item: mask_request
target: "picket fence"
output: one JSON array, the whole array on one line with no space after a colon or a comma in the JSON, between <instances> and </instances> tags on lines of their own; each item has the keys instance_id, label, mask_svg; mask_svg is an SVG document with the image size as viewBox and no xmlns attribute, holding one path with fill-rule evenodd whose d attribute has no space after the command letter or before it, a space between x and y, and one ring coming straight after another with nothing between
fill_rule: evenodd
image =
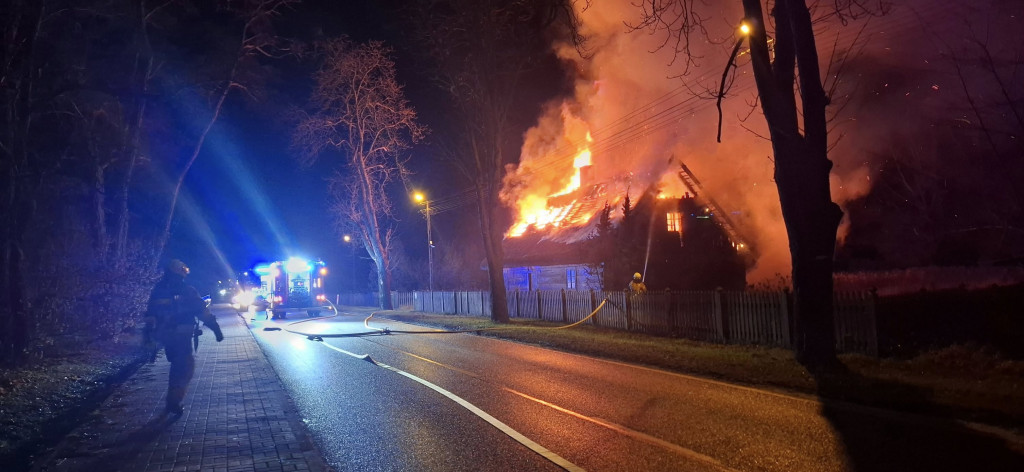
<instances>
[{"instance_id":1,"label":"picket fence","mask_svg":"<svg viewBox=\"0 0 1024 472\"><path fill-rule=\"evenodd\" d=\"M664 336L670 336L710 342L753 344L792 348L791 302L789 293L782 291L702 291L652 292L636 294L620 291L564 290L519 291L507 291L509 317L544 320L559 323L572 323L582 320L596 310L596 315L586 322L599 327ZM836 292L834 298L834 321L837 350L844 353L857 353L878 356L878 344L875 295L871 292ZM469 316L490 316L490 293L485 291L391 292L391 299L393 307L425 312ZM340 294L335 298L340 305L361 306L380 306L380 300L376 293Z\"/></svg>"}]
</instances>

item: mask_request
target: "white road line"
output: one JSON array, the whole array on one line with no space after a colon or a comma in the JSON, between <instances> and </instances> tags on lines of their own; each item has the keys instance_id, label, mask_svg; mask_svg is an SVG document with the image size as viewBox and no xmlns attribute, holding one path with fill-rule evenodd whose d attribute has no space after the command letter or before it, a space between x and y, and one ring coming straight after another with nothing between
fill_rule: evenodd
<instances>
[{"instance_id":1,"label":"white road line","mask_svg":"<svg viewBox=\"0 0 1024 472\"><path fill-rule=\"evenodd\" d=\"M787 393L761 388L748 386L652 367L564 351L557 351L561 354L618 366L649 371L660 374L681 378L700 383L704 383L744 391L755 394L764 395L816 405L820 409L825 408L826 404L862 413L867 413L890 419L899 420L931 427L951 428L948 419L913 413L904 412L832 399L818 397L812 394L792 392ZM1020 432L993 425L957 419L953 419L952 423L979 433L998 437L1019 447L1024 447L1024 436ZM487 338L491 341L503 342L540 349L547 348L499 338ZM395 323L410 324L406 322L387 318L382 318ZM445 367L454 369L450 365Z\"/></svg>"},{"instance_id":2,"label":"white road line","mask_svg":"<svg viewBox=\"0 0 1024 472\"><path fill-rule=\"evenodd\" d=\"M736 470L729 467L714 458L682 446L606 420L585 415L535 397L508 387L496 384L472 372L429 359L394 347L384 346L390 349L403 353L412 357L471 377L531 401L585 421L598 425L640 441L648 443L716 468L721 471L736 472Z\"/></svg>"},{"instance_id":3,"label":"white road line","mask_svg":"<svg viewBox=\"0 0 1024 472\"><path fill-rule=\"evenodd\" d=\"M457 403L509 436L553 463L570 472L586 472L584 469L572 463L520 433L464 399L445 389L422 378L388 365L374 361L367 354L359 355L323 342L324 346L357 359L369 361L380 367L402 375L434 390Z\"/></svg>"}]
</instances>

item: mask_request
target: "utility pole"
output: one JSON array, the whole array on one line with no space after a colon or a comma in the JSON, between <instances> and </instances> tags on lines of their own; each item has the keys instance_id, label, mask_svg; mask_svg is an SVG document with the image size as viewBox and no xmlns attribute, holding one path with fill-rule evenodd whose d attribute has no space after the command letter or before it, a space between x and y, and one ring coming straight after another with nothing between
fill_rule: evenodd
<instances>
[{"instance_id":1,"label":"utility pole","mask_svg":"<svg viewBox=\"0 0 1024 472\"><path fill-rule=\"evenodd\" d=\"M433 248L431 220L431 215L430 200L425 200L425 207L427 226L428 252L428 290L432 292L433 290Z\"/></svg>"},{"instance_id":2,"label":"utility pole","mask_svg":"<svg viewBox=\"0 0 1024 472\"><path fill-rule=\"evenodd\" d=\"M431 211L430 202L424 194L420 192L415 192L413 198L416 202L425 204L425 208L424 213L426 217L427 227L428 257L428 290L432 292L433 290L433 248L431 220Z\"/></svg>"}]
</instances>

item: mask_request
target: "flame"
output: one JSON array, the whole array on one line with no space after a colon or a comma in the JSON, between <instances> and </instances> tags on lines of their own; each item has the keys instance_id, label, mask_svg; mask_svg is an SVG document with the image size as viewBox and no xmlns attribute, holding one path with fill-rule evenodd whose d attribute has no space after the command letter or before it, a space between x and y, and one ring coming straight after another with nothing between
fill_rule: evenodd
<instances>
[{"instance_id":1,"label":"flame","mask_svg":"<svg viewBox=\"0 0 1024 472\"><path fill-rule=\"evenodd\" d=\"M510 237L517 237L522 235L531 227L538 230L553 227L560 227L563 223L576 224L582 221L587 221L593 214L571 217L567 222L567 218L579 199L573 199L566 203L563 199L558 203L565 203L558 206L549 206L549 199L568 195L579 190L582 184L581 177L581 169L592 164L592 154L588 146L593 140L588 130L586 134L586 143L578 152L573 161L574 173L566 187L555 193L545 196L534 194L528 194L520 197L516 204L518 211L517 219L506 235Z\"/></svg>"},{"instance_id":2,"label":"flame","mask_svg":"<svg viewBox=\"0 0 1024 472\"><path fill-rule=\"evenodd\" d=\"M509 231L509 236L515 237L521 236L531 226L537 229L542 229L550 225L557 226L571 207L572 203L568 205L552 208L548 207L547 201L547 197L535 195L528 195L519 201L519 214L516 222Z\"/></svg>"},{"instance_id":3,"label":"flame","mask_svg":"<svg viewBox=\"0 0 1024 472\"><path fill-rule=\"evenodd\" d=\"M574 158L574 167L575 171L573 176L571 177L570 182L564 189L549 196L550 197L555 197L571 193L579 189L581 185L581 168L591 165L591 153L589 148L585 148Z\"/></svg>"}]
</instances>

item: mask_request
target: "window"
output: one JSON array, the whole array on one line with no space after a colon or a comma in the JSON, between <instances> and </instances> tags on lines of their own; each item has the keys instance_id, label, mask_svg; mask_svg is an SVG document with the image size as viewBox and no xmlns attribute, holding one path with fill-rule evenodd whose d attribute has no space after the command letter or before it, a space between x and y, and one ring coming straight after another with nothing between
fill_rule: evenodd
<instances>
[{"instance_id":1,"label":"window","mask_svg":"<svg viewBox=\"0 0 1024 472\"><path fill-rule=\"evenodd\" d=\"M672 232L682 232L682 214L678 212L666 212L667 227L667 231Z\"/></svg>"},{"instance_id":2,"label":"window","mask_svg":"<svg viewBox=\"0 0 1024 472\"><path fill-rule=\"evenodd\" d=\"M516 267L514 268L508 268L504 269L506 286L507 290L530 290L530 276L528 267Z\"/></svg>"},{"instance_id":3,"label":"window","mask_svg":"<svg viewBox=\"0 0 1024 472\"><path fill-rule=\"evenodd\" d=\"M573 268L566 269L567 283L567 289L571 289L573 290L577 289L577 269Z\"/></svg>"}]
</instances>

